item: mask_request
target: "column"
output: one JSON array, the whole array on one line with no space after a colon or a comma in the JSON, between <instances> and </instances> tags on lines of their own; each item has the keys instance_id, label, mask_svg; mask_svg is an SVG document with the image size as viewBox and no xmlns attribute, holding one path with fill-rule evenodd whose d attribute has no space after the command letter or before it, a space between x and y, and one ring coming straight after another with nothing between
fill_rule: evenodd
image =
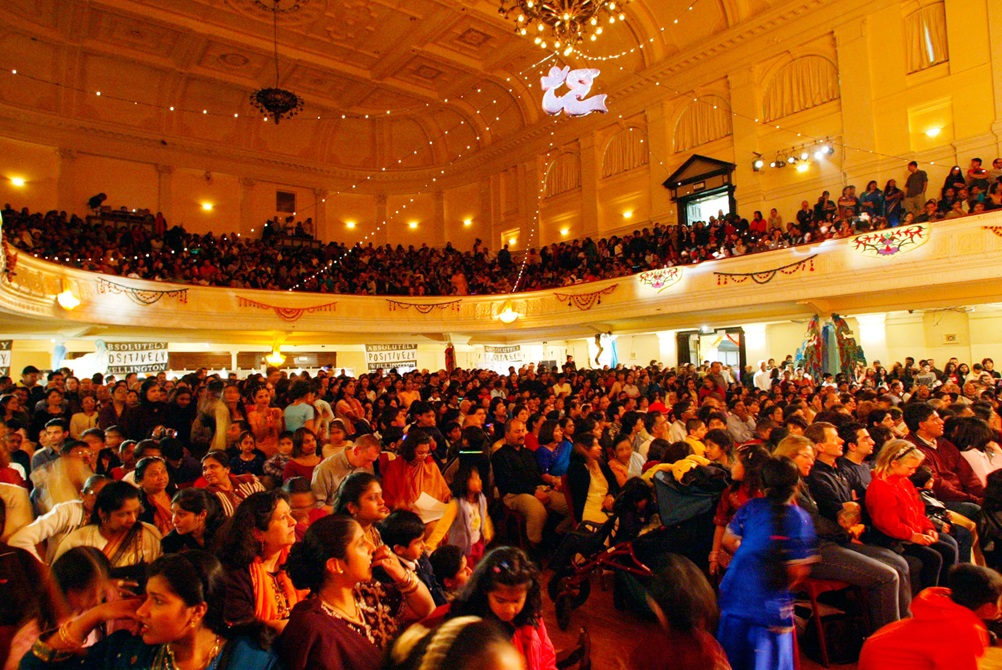
<instances>
[{"instance_id":1,"label":"column","mask_svg":"<svg viewBox=\"0 0 1002 670\"><path fill-rule=\"evenodd\" d=\"M763 323L754 323L752 324L742 324L745 336L745 348L747 365L751 365L757 372L757 362L760 360L768 360L769 356L767 335L766 334L767 326Z\"/></svg>"},{"instance_id":2,"label":"column","mask_svg":"<svg viewBox=\"0 0 1002 670\"><path fill-rule=\"evenodd\" d=\"M57 184L56 206L59 210L72 213L79 210L86 205L86 200L77 203L78 197L74 192L76 161L77 154L74 150L59 148L56 152L60 160ZM83 199L90 198L93 194L84 194Z\"/></svg>"},{"instance_id":3,"label":"column","mask_svg":"<svg viewBox=\"0 0 1002 670\"><path fill-rule=\"evenodd\" d=\"M239 183L240 231L241 235L256 238L260 238L265 222L264 220L258 220L253 209L253 190L256 184L256 180L249 178L241 178Z\"/></svg>"},{"instance_id":4,"label":"column","mask_svg":"<svg viewBox=\"0 0 1002 670\"><path fill-rule=\"evenodd\" d=\"M376 206L376 217L375 224L376 228L370 236L370 240L377 246L386 244L389 237L387 229L388 224L387 219L387 195L383 192L375 194L374 199Z\"/></svg>"},{"instance_id":5,"label":"column","mask_svg":"<svg viewBox=\"0 0 1002 670\"><path fill-rule=\"evenodd\" d=\"M440 247L445 245L445 219L444 196L444 191L440 189L433 191L433 198L434 210L431 230L428 241L429 246Z\"/></svg>"},{"instance_id":6,"label":"column","mask_svg":"<svg viewBox=\"0 0 1002 670\"><path fill-rule=\"evenodd\" d=\"M889 369L892 362L889 358L886 333L886 313L875 313L871 314L857 315L856 320L859 327L859 332L855 334L857 343L862 349L868 364L872 364L874 360L879 360L884 367Z\"/></svg>"},{"instance_id":7,"label":"column","mask_svg":"<svg viewBox=\"0 0 1002 670\"><path fill-rule=\"evenodd\" d=\"M995 120L991 127L995 135L998 149L997 155L1002 155L1002 4L995 2L987 2L989 41L989 47L994 95Z\"/></svg>"},{"instance_id":8,"label":"column","mask_svg":"<svg viewBox=\"0 0 1002 670\"><path fill-rule=\"evenodd\" d=\"M157 164L156 168L158 175L158 193L157 210L162 213L169 227L174 226L173 217L173 176L174 166L165 164Z\"/></svg>"},{"instance_id":9,"label":"column","mask_svg":"<svg viewBox=\"0 0 1002 670\"><path fill-rule=\"evenodd\" d=\"M649 190L650 194L651 220L661 222L677 222L677 210L671 201L670 192L662 185L668 174L661 167L660 162L666 161L671 153L667 123L663 101L659 101L645 111L647 127L647 139L649 155L649 162L648 169L650 177Z\"/></svg>"},{"instance_id":10,"label":"column","mask_svg":"<svg viewBox=\"0 0 1002 670\"><path fill-rule=\"evenodd\" d=\"M580 206L581 214L581 231L574 234L574 237L592 236L597 235L599 228L598 203L598 185L600 178L600 158L593 133L579 139L580 170L581 188L580 196L581 200Z\"/></svg>"},{"instance_id":11,"label":"column","mask_svg":"<svg viewBox=\"0 0 1002 670\"><path fill-rule=\"evenodd\" d=\"M757 153L761 153L766 166L770 163L770 149L774 152L778 147L759 146L758 127L754 120L762 115L761 94L755 80L755 72L753 68L746 68L728 74L732 115L732 139L734 146L736 167L734 175L734 182L737 187L735 192L739 212L747 212L763 208L763 192L760 175L752 169Z\"/></svg>"},{"instance_id":12,"label":"column","mask_svg":"<svg viewBox=\"0 0 1002 670\"><path fill-rule=\"evenodd\" d=\"M844 144L860 148L876 148L874 124L873 80L871 73L873 62L868 49L868 20L864 17L837 26L834 31L837 46L838 68L840 75L842 128ZM872 175L876 164L870 154L857 151L849 152L842 151L841 162L846 182L858 184Z\"/></svg>"},{"instance_id":13,"label":"column","mask_svg":"<svg viewBox=\"0 0 1002 670\"><path fill-rule=\"evenodd\" d=\"M658 337L659 355L659 360L665 368L670 368L678 365L677 334L678 330L668 330L666 331L658 331L654 334Z\"/></svg>"},{"instance_id":14,"label":"column","mask_svg":"<svg viewBox=\"0 0 1002 670\"><path fill-rule=\"evenodd\" d=\"M314 188L314 194L315 202L312 216L314 225L313 232L315 239L327 241L333 238L331 232L328 228L326 199L330 193L326 189Z\"/></svg>"}]
</instances>

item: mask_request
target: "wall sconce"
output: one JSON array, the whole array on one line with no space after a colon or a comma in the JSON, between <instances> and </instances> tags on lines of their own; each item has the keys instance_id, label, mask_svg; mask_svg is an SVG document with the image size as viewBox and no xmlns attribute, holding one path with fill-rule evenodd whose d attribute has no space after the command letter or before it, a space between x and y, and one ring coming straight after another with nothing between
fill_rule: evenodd
<instances>
[{"instance_id":1,"label":"wall sconce","mask_svg":"<svg viewBox=\"0 0 1002 670\"><path fill-rule=\"evenodd\" d=\"M26 180L22 177L11 177L10 180L11 184L16 187L22 187L26 185Z\"/></svg>"},{"instance_id":2,"label":"wall sconce","mask_svg":"<svg viewBox=\"0 0 1002 670\"><path fill-rule=\"evenodd\" d=\"M930 138L935 138L940 135L942 131L942 127L931 127L925 131L925 135Z\"/></svg>"},{"instance_id":3,"label":"wall sconce","mask_svg":"<svg viewBox=\"0 0 1002 670\"><path fill-rule=\"evenodd\" d=\"M65 278L62 282L62 286L63 290L56 297L57 302L65 311L71 311L80 305L81 303L80 299L71 291L69 282Z\"/></svg>"},{"instance_id":4,"label":"wall sconce","mask_svg":"<svg viewBox=\"0 0 1002 670\"><path fill-rule=\"evenodd\" d=\"M355 229L356 225L356 222L352 221L346 221L345 224L348 229Z\"/></svg>"},{"instance_id":5,"label":"wall sconce","mask_svg":"<svg viewBox=\"0 0 1002 670\"><path fill-rule=\"evenodd\" d=\"M205 211L212 211L214 206L213 203L208 202L204 202L201 204L201 208Z\"/></svg>"},{"instance_id":6,"label":"wall sconce","mask_svg":"<svg viewBox=\"0 0 1002 670\"><path fill-rule=\"evenodd\" d=\"M623 212L623 217L626 221L627 220L631 219L633 216L633 212L632 210L628 210Z\"/></svg>"},{"instance_id":7,"label":"wall sconce","mask_svg":"<svg viewBox=\"0 0 1002 670\"><path fill-rule=\"evenodd\" d=\"M418 227L418 222L414 221L412 221L408 223L409 228L412 229L417 229Z\"/></svg>"},{"instance_id":8,"label":"wall sconce","mask_svg":"<svg viewBox=\"0 0 1002 670\"><path fill-rule=\"evenodd\" d=\"M503 324L510 324L517 320L521 315L512 308L510 301L506 301L502 310L497 317Z\"/></svg>"},{"instance_id":9,"label":"wall sconce","mask_svg":"<svg viewBox=\"0 0 1002 670\"><path fill-rule=\"evenodd\" d=\"M473 222L473 218L467 218L463 220L463 225L467 227L471 226Z\"/></svg>"}]
</instances>

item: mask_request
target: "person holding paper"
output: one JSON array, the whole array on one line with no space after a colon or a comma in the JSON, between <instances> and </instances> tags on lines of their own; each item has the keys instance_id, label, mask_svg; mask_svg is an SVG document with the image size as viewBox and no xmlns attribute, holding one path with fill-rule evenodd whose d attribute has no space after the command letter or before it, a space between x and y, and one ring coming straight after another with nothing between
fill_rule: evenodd
<instances>
[{"instance_id":1,"label":"person holding paper","mask_svg":"<svg viewBox=\"0 0 1002 670\"><path fill-rule=\"evenodd\" d=\"M407 435L399 448L399 457L387 463L383 477L383 493L386 504L391 510L404 509L421 513L418 502L423 492L440 503L447 503L451 497L449 487L434 460L430 456L435 446L434 439L426 433L420 432ZM432 519L425 519L426 523L442 517L442 510Z\"/></svg>"}]
</instances>

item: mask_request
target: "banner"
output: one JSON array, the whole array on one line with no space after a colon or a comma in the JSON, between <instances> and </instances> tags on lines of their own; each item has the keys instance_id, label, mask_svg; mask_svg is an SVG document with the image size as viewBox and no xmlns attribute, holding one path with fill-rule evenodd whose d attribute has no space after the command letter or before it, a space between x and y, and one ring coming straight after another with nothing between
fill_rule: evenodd
<instances>
[{"instance_id":1,"label":"banner","mask_svg":"<svg viewBox=\"0 0 1002 670\"><path fill-rule=\"evenodd\" d=\"M499 373L507 373L509 367L514 366L517 370L523 363L523 354L520 345L508 346L500 346L484 345L484 367Z\"/></svg>"},{"instance_id":2,"label":"banner","mask_svg":"<svg viewBox=\"0 0 1002 670\"><path fill-rule=\"evenodd\" d=\"M417 369L417 344L392 344L390 345L365 345L365 354L367 367L370 372L380 369L387 370L396 369L400 372Z\"/></svg>"},{"instance_id":3,"label":"banner","mask_svg":"<svg viewBox=\"0 0 1002 670\"><path fill-rule=\"evenodd\" d=\"M7 376L10 374L11 356L11 352L12 340L0 340L0 376Z\"/></svg>"},{"instance_id":4,"label":"banner","mask_svg":"<svg viewBox=\"0 0 1002 670\"><path fill-rule=\"evenodd\" d=\"M146 373L166 371L168 367L168 359L167 342L138 342L124 343L107 342L107 375L125 375L133 372L142 374Z\"/></svg>"}]
</instances>

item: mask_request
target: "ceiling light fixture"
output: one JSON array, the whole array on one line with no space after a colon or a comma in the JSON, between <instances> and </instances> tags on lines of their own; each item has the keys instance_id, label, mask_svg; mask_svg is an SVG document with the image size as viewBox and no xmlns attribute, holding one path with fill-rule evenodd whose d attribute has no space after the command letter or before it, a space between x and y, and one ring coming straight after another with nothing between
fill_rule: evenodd
<instances>
[{"instance_id":1,"label":"ceiling light fixture","mask_svg":"<svg viewBox=\"0 0 1002 670\"><path fill-rule=\"evenodd\" d=\"M614 24L617 20L625 22L626 16L621 8L632 0L500 0L499 12L503 17L515 21L514 29L517 34L526 36L534 25L535 43L545 50L550 44L555 51L562 51L565 56L570 55L583 40L595 41L602 32L599 20L608 15L607 23ZM548 27L553 39L548 42L543 35Z\"/></svg>"},{"instance_id":2,"label":"ceiling light fixture","mask_svg":"<svg viewBox=\"0 0 1002 670\"><path fill-rule=\"evenodd\" d=\"M303 109L304 103L302 98L290 91L280 88L279 83L278 48L278 35L277 20L280 0L273 0L274 50L275 80L275 88L263 88L253 92L250 96L250 103L264 115L266 122L269 117L273 117L277 125L283 117L292 118Z\"/></svg>"}]
</instances>

